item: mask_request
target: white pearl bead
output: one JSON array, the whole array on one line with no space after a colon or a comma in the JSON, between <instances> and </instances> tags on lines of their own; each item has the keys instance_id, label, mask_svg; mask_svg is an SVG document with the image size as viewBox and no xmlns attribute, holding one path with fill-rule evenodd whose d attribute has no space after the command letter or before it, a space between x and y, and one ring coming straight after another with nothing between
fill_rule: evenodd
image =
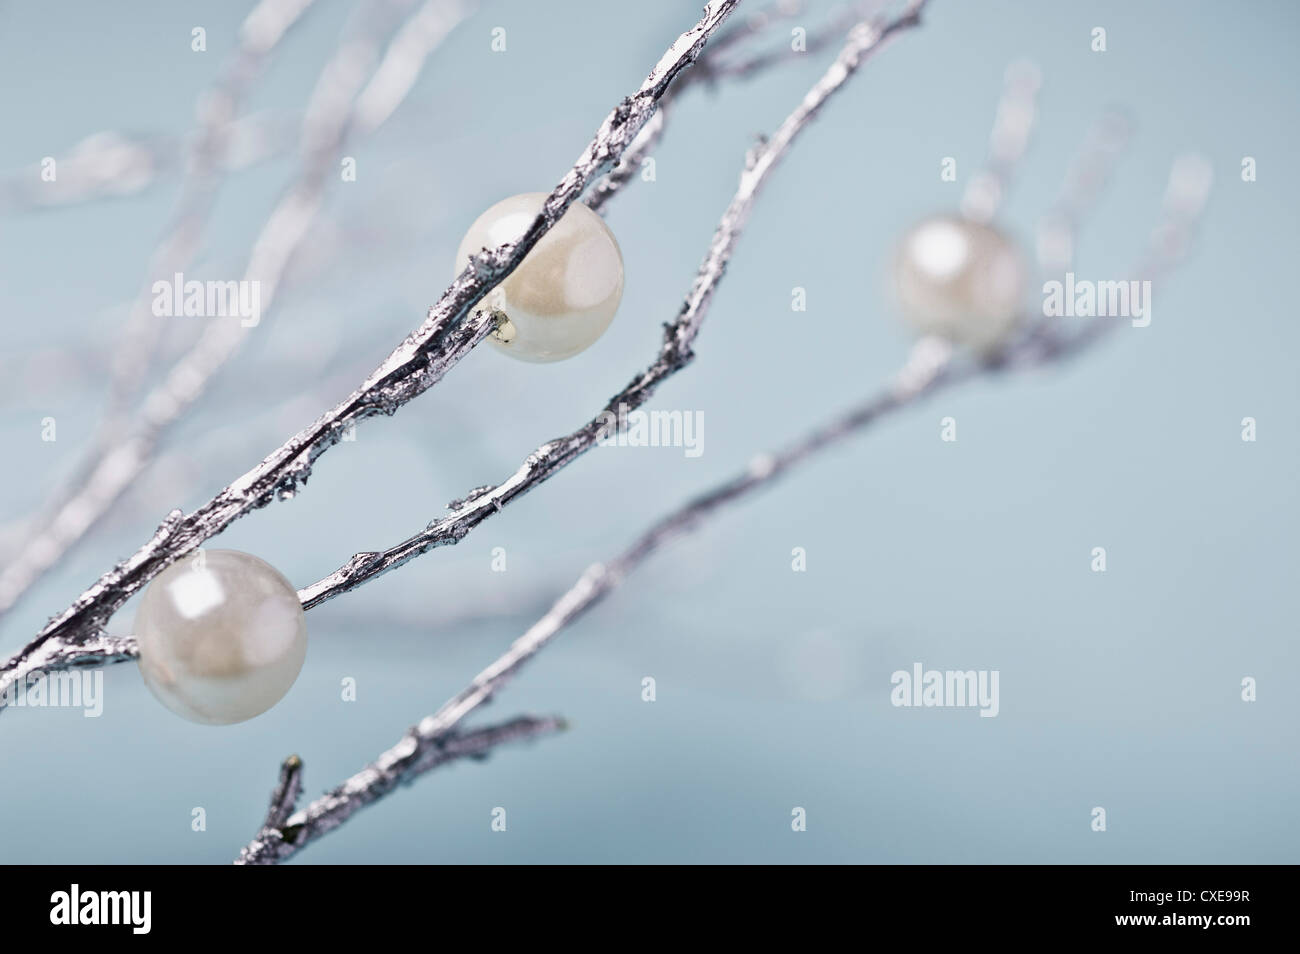
<instances>
[{"instance_id":1,"label":"white pearl bead","mask_svg":"<svg viewBox=\"0 0 1300 954\"><path fill-rule=\"evenodd\" d=\"M167 568L148 584L134 623L139 647L139 666L148 687L168 708L192 721L208 724L227 724L245 721L269 709L287 693L299 674L306 654L306 619L294 587L273 567L251 554L230 550L203 550Z\"/></svg>"},{"instance_id":2,"label":"white pearl bead","mask_svg":"<svg viewBox=\"0 0 1300 954\"><path fill-rule=\"evenodd\" d=\"M623 260L616 240L603 219L582 203L574 203L485 301L509 319L488 339L505 352L526 361L549 362L571 357L593 344L607 329L620 303L624 280ZM541 210L547 193L523 193L497 203L480 216L469 229L456 252L456 273L462 272L472 255L518 238Z\"/></svg>"},{"instance_id":3,"label":"white pearl bead","mask_svg":"<svg viewBox=\"0 0 1300 954\"><path fill-rule=\"evenodd\" d=\"M997 229L954 216L937 216L922 221L903 236L894 263L894 283L905 319L921 334L936 334L980 352L992 351L1005 341L1020 319L1026 269L1017 247Z\"/></svg>"}]
</instances>

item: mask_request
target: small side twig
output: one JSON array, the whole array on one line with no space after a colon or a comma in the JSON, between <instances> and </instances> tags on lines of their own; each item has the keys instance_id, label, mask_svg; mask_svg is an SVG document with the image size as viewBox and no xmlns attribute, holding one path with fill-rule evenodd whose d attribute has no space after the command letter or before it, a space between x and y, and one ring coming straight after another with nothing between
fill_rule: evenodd
<instances>
[{"instance_id":1,"label":"small side twig","mask_svg":"<svg viewBox=\"0 0 1300 954\"><path fill-rule=\"evenodd\" d=\"M727 57L728 51L782 21L788 21L806 12L806 4L797 0L782 0L766 10L758 12L744 25L736 28L725 38L728 42L716 44L710 56L706 57L698 77L700 81L716 81L722 79L748 79L776 65L795 62L802 56L830 48L856 23L867 20L877 15L888 0L859 0L833 12L828 19L806 33L801 47L797 52L789 46L779 45L772 49L745 56Z\"/></svg>"},{"instance_id":2,"label":"small side twig","mask_svg":"<svg viewBox=\"0 0 1300 954\"><path fill-rule=\"evenodd\" d=\"M269 865L279 863L338 826L357 811L434 768L463 758L483 759L499 745L530 740L567 729L564 718L522 716L497 725L434 738L423 736L416 727L409 730L395 746L336 788L317 799L301 812L293 811L301 794L302 760L293 755L282 764L263 828L241 851L236 865Z\"/></svg>"},{"instance_id":3,"label":"small side twig","mask_svg":"<svg viewBox=\"0 0 1300 954\"><path fill-rule=\"evenodd\" d=\"M770 6L751 14L742 24L734 24L719 33L699 57L693 68L661 98L659 110L639 133L614 169L594 185L582 202L601 215L609 200L623 189L641 169L644 161L661 141L673 106L687 89L707 84L712 85L723 79L736 80L749 79L770 67L797 61L801 56L816 52L842 37L853 24L867 20L870 14L883 5L883 0L872 0L855 4L835 15L809 35L801 53L780 49L728 62L724 54L762 35L775 24L805 12L806 4L801 0L780 0Z\"/></svg>"},{"instance_id":4,"label":"small side twig","mask_svg":"<svg viewBox=\"0 0 1300 954\"><path fill-rule=\"evenodd\" d=\"M301 758L296 754L287 758L282 764L277 784L271 795L268 811L263 824L263 829L281 829L296 807L302 792L302 776L303 764Z\"/></svg>"}]
</instances>

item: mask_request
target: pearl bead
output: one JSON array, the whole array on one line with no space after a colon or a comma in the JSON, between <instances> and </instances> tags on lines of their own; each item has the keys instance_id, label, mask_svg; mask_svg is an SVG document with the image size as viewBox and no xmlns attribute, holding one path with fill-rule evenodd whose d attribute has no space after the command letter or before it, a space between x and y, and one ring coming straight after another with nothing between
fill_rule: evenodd
<instances>
[{"instance_id":1,"label":"pearl bead","mask_svg":"<svg viewBox=\"0 0 1300 954\"><path fill-rule=\"evenodd\" d=\"M582 203L574 203L532 249L514 271L494 289L485 301L507 318L489 339L500 349L520 359L533 362L549 362L571 357L593 344L608 327L620 303L624 281L623 261L617 241L602 218ZM473 223L457 249L456 272L462 271L473 254L518 239L540 211L547 193L525 193L508 198L492 206Z\"/></svg>"},{"instance_id":2,"label":"pearl bead","mask_svg":"<svg viewBox=\"0 0 1300 954\"><path fill-rule=\"evenodd\" d=\"M935 216L922 221L903 236L894 263L894 283L905 319L920 333L938 335L981 352L991 352L1004 342L1020 319L1026 271L1022 257L1013 243L995 228L954 216Z\"/></svg>"},{"instance_id":3,"label":"pearl bead","mask_svg":"<svg viewBox=\"0 0 1300 954\"><path fill-rule=\"evenodd\" d=\"M230 550L203 550L168 567L150 583L143 596L135 622L140 668L147 686L164 705L187 719L204 724L227 724L245 721L269 709L287 693L299 674L306 654L306 619L294 587L273 567L251 554Z\"/></svg>"}]
</instances>

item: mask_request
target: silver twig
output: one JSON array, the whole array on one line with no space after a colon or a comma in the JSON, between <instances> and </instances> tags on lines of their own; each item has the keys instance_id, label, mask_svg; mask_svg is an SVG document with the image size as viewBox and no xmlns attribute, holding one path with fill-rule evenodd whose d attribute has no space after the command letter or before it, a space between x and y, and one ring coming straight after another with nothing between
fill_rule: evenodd
<instances>
[{"instance_id":1,"label":"silver twig","mask_svg":"<svg viewBox=\"0 0 1300 954\"><path fill-rule=\"evenodd\" d=\"M805 12L806 4L801 0L778 0L776 4L752 14L739 24L733 23L718 33L698 58L692 70L678 81L660 100L659 109L634 140L619 163L605 176L594 185L582 201L592 210L603 214L604 207L640 170L643 162L662 138L672 106L687 88L714 83L721 79L746 80L769 67L798 61L800 56L816 51L841 38L854 23L868 19L868 11L880 8L883 0L862 2L841 11L809 35L801 55L785 49L754 55L742 61L727 62L723 54L756 38L777 23Z\"/></svg>"},{"instance_id":2,"label":"silver twig","mask_svg":"<svg viewBox=\"0 0 1300 954\"><path fill-rule=\"evenodd\" d=\"M696 81L714 81L720 79L747 79L776 65L795 62L802 56L830 48L855 24L873 18L886 4L888 0L860 0L835 11L826 21L805 34L801 49L796 53L790 46L779 45L772 49L741 57L727 58L728 51L757 36L781 21L788 21L807 12L805 4L799 0L781 0L766 10L757 12L743 24L731 28L704 59Z\"/></svg>"},{"instance_id":3,"label":"silver twig","mask_svg":"<svg viewBox=\"0 0 1300 954\"><path fill-rule=\"evenodd\" d=\"M498 725L432 738L421 735L417 727L409 730L398 743L344 783L312 802L303 811L293 812L301 791L302 760L295 754L283 762L263 826L253 840L243 848L236 865L269 865L279 863L344 822L355 812L432 769L462 758L482 759L499 745L529 740L567 728L563 718L522 716Z\"/></svg>"}]
</instances>

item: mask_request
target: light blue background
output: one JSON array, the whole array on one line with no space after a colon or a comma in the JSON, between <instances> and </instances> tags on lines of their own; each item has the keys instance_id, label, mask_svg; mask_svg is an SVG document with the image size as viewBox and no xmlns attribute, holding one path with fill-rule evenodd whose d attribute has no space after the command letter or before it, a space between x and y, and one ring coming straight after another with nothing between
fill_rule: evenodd
<instances>
[{"instance_id":1,"label":"light blue background","mask_svg":"<svg viewBox=\"0 0 1300 954\"><path fill-rule=\"evenodd\" d=\"M550 648L476 722L527 711L568 716L571 732L427 775L306 850L302 862L1296 862L1300 857L1296 620L1297 326L1295 311L1298 8L1290 2L934 2L925 24L873 59L799 143L762 195L698 341L698 361L662 388L653 406L704 412L705 454L687 460L679 449L598 449L466 538L309 614L311 652L298 685L272 713L222 730L183 723L153 701L131 665L107 670L105 715L19 709L0 716L0 860L7 862L228 862L257 828L281 758L301 753L309 798L354 772L493 660L589 563L614 553L653 518L876 387L904 359L908 339L891 314L883 271L893 239L922 213L952 207L983 154L1005 64L1027 54L1044 68L1040 124L1003 222L1027 238L1093 120L1116 102L1135 116L1138 134L1079 246L1080 277L1124 278L1156 219L1170 162L1189 149L1212 160L1217 181L1192 262L1156 293L1151 327L1123 330L1072 366L970 384L886 421L662 553ZM194 508L359 382L442 293L458 239L478 212L507 194L551 188L607 113L700 12L697 0L636 4L489 2L436 53L407 104L373 140L357 146L358 182L338 185L282 300L168 445L170 456L0 627L0 650L11 653L109 566L139 546L170 507ZM531 367L480 348L430 393L325 456L303 495L240 520L214 544L258 553L301 587L361 550L382 548L416 531L472 486L503 480L535 445L584 421L650 359L691 280L755 133L774 129L830 59L818 53L744 83L696 89L674 109L652 183L637 183L609 209L629 276L619 319L597 346L566 364ZM89 443L106 393L106 358L177 194L175 175L141 196L1 219L3 519L30 514ZM179 132L227 53L248 3L9 3L0 8L0 169L16 172L100 129ZM288 157L241 174L225 188L196 272L230 278L293 168ZM1001 715L891 707L889 673L919 661L932 668L1000 670ZM297 110L352 6L323 1L281 49L253 106ZM75 374L57 375L52 349L73 349ZM958 158L959 183L939 182L940 157ZM938 420L957 418L959 442L941 443ZM1092 547L1107 547L1109 572L1089 572ZM193 25L208 29L208 53L188 49ZM489 831L492 807L508 808L508 832ZM507 28L508 53L489 51L492 27ZM808 288L808 312L790 312L792 287ZM39 441L42 417L58 419L58 442ZM1092 806L1107 808L1109 831L1089 830ZM1091 53L1089 32L1106 27L1109 52ZM359 681L359 702L339 701L344 676ZM1242 677L1258 679L1259 701L1239 700ZM1258 442L1240 441L1242 417L1258 419ZM807 548L808 572L790 572L793 546ZM1240 181L1244 155L1258 159L1258 182ZM492 548L507 549L508 573L490 572ZM808 831L791 832L791 807L807 809ZM645 675L658 680L658 702L639 700ZM192 807L206 808L207 832L190 831ZM130 632L131 605L111 628Z\"/></svg>"}]
</instances>

